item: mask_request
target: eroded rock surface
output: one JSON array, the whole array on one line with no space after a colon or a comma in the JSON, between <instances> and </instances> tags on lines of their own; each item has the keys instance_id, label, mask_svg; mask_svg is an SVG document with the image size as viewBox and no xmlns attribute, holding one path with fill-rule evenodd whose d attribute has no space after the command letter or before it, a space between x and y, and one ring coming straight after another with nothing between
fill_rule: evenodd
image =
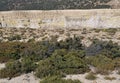
<instances>
[{"instance_id":1,"label":"eroded rock surface","mask_svg":"<svg viewBox=\"0 0 120 83\"><path fill-rule=\"evenodd\" d=\"M42 27L46 28L50 27L49 28L53 27L57 28L62 27L77 27L82 28L80 27L91 28L119 28L120 26L120 9L101 9L99 10L59 10L43 11L34 11L36 10L30 11L12 11L0 12L0 26L3 27L16 27L20 28L20 27L24 28L28 27L29 28L38 28Z\"/></svg>"}]
</instances>

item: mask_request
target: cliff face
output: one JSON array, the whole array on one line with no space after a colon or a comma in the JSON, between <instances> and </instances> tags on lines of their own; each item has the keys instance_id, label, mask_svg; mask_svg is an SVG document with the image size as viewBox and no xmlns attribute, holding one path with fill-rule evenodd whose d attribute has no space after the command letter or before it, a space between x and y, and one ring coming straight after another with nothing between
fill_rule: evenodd
<instances>
[{"instance_id":1,"label":"cliff face","mask_svg":"<svg viewBox=\"0 0 120 83\"><path fill-rule=\"evenodd\" d=\"M120 9L103 9L99 10L59 10L43 11L12 11L0 12L0 26L3 27L11 27L26 28L26 27L31 28L35 28L46 27L44 28L51 27L61 27L72 28L77 27L82 28L80 27L84 28L88 27L89 28L119 28L120 26Z\"/></svg>"}]
</instances>

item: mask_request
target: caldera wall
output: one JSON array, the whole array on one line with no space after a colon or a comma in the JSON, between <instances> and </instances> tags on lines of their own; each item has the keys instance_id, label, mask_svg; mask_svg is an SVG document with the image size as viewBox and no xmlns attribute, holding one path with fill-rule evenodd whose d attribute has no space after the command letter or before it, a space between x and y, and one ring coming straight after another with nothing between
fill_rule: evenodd
<instances>
[{"instance_id":1,"label":"caldera wall","mask_svg":"<svg viewBox=\"0 0 120 83\"><path fill-rule=\"evenodd\" d=\"M69 27L73 28L75 27L82 28L80 27L89 28L120 28L120 9L101 9L97 10L93 9L95 10L58 10L42 11L34 11L36 10L28 11L8 11L0 12L0 27L4 27L2 28L9 27L24 28L28 27L29 28L36 28L45 27L43 28L52 27L64 27L68 28Z\"/></svg>"}]
</instances>

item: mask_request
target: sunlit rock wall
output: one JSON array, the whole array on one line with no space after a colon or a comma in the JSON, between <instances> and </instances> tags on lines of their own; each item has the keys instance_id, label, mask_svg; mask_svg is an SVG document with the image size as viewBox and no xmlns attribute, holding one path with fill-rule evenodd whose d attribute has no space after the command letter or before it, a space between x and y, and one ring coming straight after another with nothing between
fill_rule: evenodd
<instances>
[{"instance_id":1,"label":"sunlit rock wall","mask_svg":"<svg viewBox=\"0 0 120 83\"><path fill-rule=\"evenodd\" d=\"M120 28L120 9L101 9L99 10L59 10L43 11L34 11L36 10L30 11L8 11L0 12L0 27L9 27L26 28L38 28L45 27L43 28L58 27L63 27L70 28L68 27L75 28L73 27L84 28Z\"/></svg>"}]
</instances>

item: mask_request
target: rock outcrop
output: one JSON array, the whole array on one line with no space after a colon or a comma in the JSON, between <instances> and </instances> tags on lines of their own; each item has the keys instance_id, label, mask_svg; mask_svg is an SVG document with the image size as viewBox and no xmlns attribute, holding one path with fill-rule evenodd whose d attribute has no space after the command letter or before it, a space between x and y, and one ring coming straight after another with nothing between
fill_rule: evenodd
<instances>
[{"instance_id":1,"label":"rock outcrop","mask_svg":"<svg viewBox=\"0 0 120 83\"><path fill-rule=\"evenodd\" d=\"M43 28L60 27L64 27L68 28L72 27L83 28L119 28L120 26L120 9L103 9L97 10L93 9L95 10L58 10L42 11L33 10L31 11L8 11L0 12L0 27L8 27L25 28L38 28L45 27Z\"/></svg>"}]
</instances>

